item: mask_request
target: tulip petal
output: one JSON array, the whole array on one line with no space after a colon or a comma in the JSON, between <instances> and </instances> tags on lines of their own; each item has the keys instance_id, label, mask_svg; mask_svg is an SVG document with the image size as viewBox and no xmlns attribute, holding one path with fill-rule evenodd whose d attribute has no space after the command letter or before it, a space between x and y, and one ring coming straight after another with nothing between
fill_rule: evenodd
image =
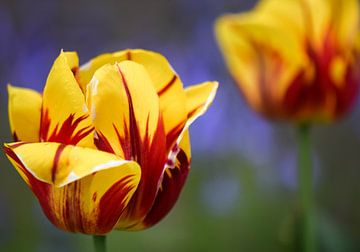
<instances>
[{"instance_id":1,"label":"tulip petal","mask_svg":"<svg viewBox=\"0 0 360 252\"><path fill-rule=\"evenodd\" d=\"M147 72L143 66L137 63L130 61L124 61L113 65L107 64L96 71L93 78L87 88L87 101L96 130L96 137L95 141L98 148L105 151L114 153L128 160L133 160L138 162L142 171L140 184L136 193L132 199L131 208L127 208L122 221L125 228L135 222L137 222L143 218L152 204L156 194L159 179L162 174L164 164L166 160L166 142L162 119L160 115L159 106L159 100L151 80ZM117 114L112 112L117 110Z\"/></svg>"},{"instance_id":2,"label":"tulip petal","mask_svg":"<svg viewBox=\"0 0 360 252\"><path fill-rule=\"evenodd\" d=\"M88 147L93 146L93 128L92 124L85 101L85 98L76 80L72 69L77 65L77 55L73 53L67 53L61 52L58 58L56 59L50 72L44 89L43 98L43 103L41 119L40 137L41 141L47 142L45 141L57 142L65 144L77 144L81 146Z\"/></svg>"},{"instance_id":3,"label":"tulip petal","mask_svg":"<svg viewBox=\"0 0 360 252\"><path fill-rule=\"evenodd\" d=\"M186 129L200 116L204 114L214 99L218 88L218 82L205 82L200 84L191 86L185 89L185 91L187 102L187 107L186 105L188 115L188 119L185 127Z\"/></svg>"},{"instance_id":4,"label":"tulip petal","mask_svg":"<svg viewBox=\"0 0 360 252\"><path fill-rule=\"evenodd\" d=\"M160 187L155 201L151 209L142 223L132 228L137 230L146 228L154 225L166 216L175 204L182 190L184 184L188 175L190 169L191 155L190 143L189 134L187 129L182 136L181 135L182 139L178 138L179 145L173 148L173 153L171 154L175 156L175 163L173 159L168 159L167 167L164 173Z\"/></svg>"},{"instance_id":5,"label":"tulip petal","mask_svg":"<svg viewBox=\"0 0 360 252\"><path fill-rule=\"evenodd\" d=\"M164 121L165 132L175 131L178 135L184 125L186 118L186 112L185 108L186 98L183 89L183 85L179 77L164 56L155 52L138 49L126 50L107 54L103 54L93 59L80 68L79 77L84 89L86 84L89 83L93 75L97 69L106 64L113 64L117 62L121 62L125 60L129 60L143 65L147 71L160 98L160 108Z\"/></svg>"},{"instance_id":6,"label":"tulip petal","mask_svg":"<svg viewBox=\"0 0 360 252\"><path fill-rule=\"evenodd\" d=\"M142 222L128 229L139 230L152 226L162 219L172 208L176 202L180 194L187 177L190 168L191 154L190 142L188 129L193 122L200 116L204 114L214 99L218 86L218 82L207 82L197 85L191 86L185 90L187 102L188 119L181 133L177 137L176 141L174 141L171 149L169 152L167 162L165 163L164 170L159 189L154 204Z\"/></svg>"},{"instance_id":7,"label":"tulip petal","mask_svg":"<svg viewBox=\"0 0 360 252\"><path fill-rule=\"evenodd\" d=\"M111 148L106 150L114 153L126 159L133 159L136 150L131 150L131 146L126 145L131 143L126 143L119 140L119 137L124 137L128 134L134 134L135 127L138 127L138 131L140 132L139 141L148 135L151 140L158 126L160 118L159 113L159 101L148 75L144 68L139 64L129 61L125 61L114 65L106 65L96 71L87 91L87 104L91 111L91 116L100 139L103 137L109 141ZM116 115L112 111L117 111Z\"/></svg>"},{"instance_id":8,"label":"tulip petal","mask_svg":"<svg viewBox=\"0 0 360 252\"><path fill-rule=\"evenodd\" d=\"M41 110L42 98L41 94L33 90L24 88L14 87L8 84L9 106L8 104L10 127L15 141L20 141L35 142L39 141L40 119Z\"/></svg>"},{"instance_id":9,"label":"tulip petal","mask_svg":"<svg viewBox=\"0 0 360 252\"><path fill-rule=\"evenodd\" d=\"M344 1L338 0L331 0L332 23L337 31L339 38L339 42L346 48L352 47L355 43L355 42L359 27L359 19L360 15L359 10L359 4L358 0L348 0Z\"/></svg>"},{"instance_id":10,"label":"tulip petal","mask_svg":"<svg viewBox=\"0 0 360 252\"><path fill-rule=\"evenodd\" d=\"M140 168L136 162L122 160L114 155L92 149L75 146L67 146L57 143L27 143L19 142L5 145L5 153L37 197L42 207L44 212L54 225L67 231L94 234L103 234L111 231L137 188L141 174Z\"/></svg>"},{"instance_id":11,"label":"tulip petal","mask_svg":"<svg viewBox=\"0 0 360 252\"><path fill-rule=\"evenodd\" d=\"M218 20L216 24L216 33L218 41L228 66L232 75L237 82L251 106L260 111L265 107L269 110L277 110L276 106L284 95L286 89L295 77L299 70L309 62L302 40L288 32L286 28L276 26L276 23L270 21L270 14L264 15L255 12L250 14L232 15L226 15Z\"/></svg>"},{"instance_id":12,"label":"tulip petal","mask_svg":"<svg viewBox=\"0 0 360 252\"><path fill-rule=\"evenodd\" d=\"M171 132L179 134L183 127L186 120L186 97L183 89L183 85L181 79L173 69L165 57L158 53L144 50L132 50L127 53L131 53L131 60L141 64L145 67L151 78L160 99L160 108L164 123L165 131L167 133Z\"/></svg>"}]
</instances>

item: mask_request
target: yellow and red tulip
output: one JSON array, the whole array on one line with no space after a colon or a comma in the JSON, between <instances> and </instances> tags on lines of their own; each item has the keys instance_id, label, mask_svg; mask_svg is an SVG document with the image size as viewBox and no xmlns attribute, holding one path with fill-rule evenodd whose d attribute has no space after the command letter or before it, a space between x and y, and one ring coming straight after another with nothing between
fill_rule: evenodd
<instances>
[{"instance_id":1,"label":"yellow and red tulip","mask_svg":"<svg viewBox=\"0 0 360 252\"><path fill-rule=\"evenodd\" d=\"M105 234L113 229L132 230L144 229L157 223L168 213L175 203L183 186L189 171L191 158L188 128L195 119L204 113L214 98L218 84L214 82L207 82L184 89L181 80L164 57L158 53L141 50L128 50L115 53L100 55L81 67L76 52L61 52L52 67L42 94L28 89L9 86L9 115L11 129L16 142L5 144L4 150L7 156L38 199L44 212L50 221L57 227L67 231L91 234Z\"/></svg>"},{"instance_id":2,"label":"yellow and red tulip","mask_svg":"<svg viewBox=\"0 0 360 252\"><path fill-rule=\"evenodd\" d=\"M254 10L245 13L224 15L216 21L216 36L231 73L251 107L269 118L290 120L297 123L306 122L323 122L335 120L344 115L352 106L358 93L360 67L359 62L359 9L358 0L261 0Z\"/></svg>"}]
</instances>

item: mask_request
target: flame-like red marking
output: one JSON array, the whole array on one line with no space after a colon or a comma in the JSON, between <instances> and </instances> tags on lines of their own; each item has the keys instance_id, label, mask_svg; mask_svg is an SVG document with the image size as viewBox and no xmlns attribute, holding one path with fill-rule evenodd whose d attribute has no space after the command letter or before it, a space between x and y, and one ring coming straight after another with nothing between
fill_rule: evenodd
<instances>
[{"instance_id":1,"label":"flame-like red marking","mask_svg":"<svg viewBox=\"0 0 360 252\"><path fill-rule=\"evenodd\" d=\"M124 135L121 136L115 126L115 131L116 131L126 159L134 160L141 166L141 179L137 189L130 201L125 214L129 219L140 219L144 217L149 210L153 203L158 189L158 185L162 174L164 165L167 157L166 146L166 140L163 123L161 115L159 117L157 127L151 139L149 132L149 115L147 119L146 130L143 138L142 138L136 119L131 95L127 81L119 66L118 67L119 73L122 79L125 91L127 95L129 107L129 122L124 122Z\"/></svg>"},{"instance_id":2,"label":"flame-like red marking","mask_svg":"<svg viewBox=\"0 0 360 252\"><path fill-rule=\"evenodd\" d=\"M296 76L287 91L284 100L284 106L286 109L288 115L296 115L298 111L305 107L314 108L315 112L325 107L326 100L329 95L332 95L336 97L336 106L332 112L335 119L338 118L345 114L352 106L358 94L359 84L358 85L359 75L359 63L355 64L350 64L347 66L342 86L340 87L333 81L330 75L331 71L331 63L334 58L343 54L332 34L330 29L324 39L324 44L320 51L314 51L310 44L307 45L307 52L309 57L314 63L315 70L314 77L309 84L306 78L304 70ZM357 54L356 61L359 60Z\"/></svg>"},{"instance_id":3,"label":"flame-like red marking","mask_svg":"<svg viewBox=\"0 0 360 252\"><path fill-rule=\"evenodd\" d=\"M65 144L70 145L75 145L91 133L95 129L91 126L89 126L76 130L80 123L89 117L88 115L83 115L75 119L75 114L70 114L64 122L56 124L54 130L50 133L50 127L51 119L47 109L42 109L40 131L40 140L45 142L56 142ZM73 133L77 130L75 134Z\"/></svg>"},{"instance_id":4,"label":"flame-like red marking","mask_svg":"<svg viewBox=\"0 0 360 252\"><path fill-rule=\"evenodd\" d=\"M130 175L123 178L114 184L101 198L99 204L99 212L97 224L99 228L99 233L106 233L110 231L116 223L120 217L126 206L126 198L129 193L135 186L130 183L133 177L134 176Z\"/></svg>"}]
</instances>

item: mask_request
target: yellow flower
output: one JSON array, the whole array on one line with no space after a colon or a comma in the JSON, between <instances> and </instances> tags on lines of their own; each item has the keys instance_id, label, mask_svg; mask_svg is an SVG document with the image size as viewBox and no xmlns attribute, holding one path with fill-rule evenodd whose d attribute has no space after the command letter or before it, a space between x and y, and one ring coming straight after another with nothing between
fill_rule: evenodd
<instances>
[{"instance_id":1,"label":"yellow flower","mask_svg":"<svg viewBox=\"0 0 360 252\"><path fill-rule=\"evenodd\" d=\"M304 122L323 122L335 120L345 114L352 106L358 93L359 71L359 11L358 0L263 0L250 12L239 14L229 14L219 18L216 23L216 35L220 46L231 73L251 107L268 117L276 119L284 119L299 123Z\"/></svg>"},{"instance_id":2,"label":"yellow flower","mask_svg":"<svg viewBox=\"0 0 360 252\"><path fill-rule=\"evenodd\" d=\"M113 229L134 230L144 229L153 225L163 218L175 204L189 171L191 158L188 128L193 121L204 113L214 98L218 84L214 82L208 82L184 89L181 80L164 57L158 53L141 50L127 50L109 54L100 55L81 67L78 67L78 55L74 52L61 52L52 67L42 94L28 89L9 86L9 114L11 129L16 142L5 145L4 149L8 158L37 197L45 214L54 225L64 230L92 234L105 234Z\"/></svg>"}]
</instances>

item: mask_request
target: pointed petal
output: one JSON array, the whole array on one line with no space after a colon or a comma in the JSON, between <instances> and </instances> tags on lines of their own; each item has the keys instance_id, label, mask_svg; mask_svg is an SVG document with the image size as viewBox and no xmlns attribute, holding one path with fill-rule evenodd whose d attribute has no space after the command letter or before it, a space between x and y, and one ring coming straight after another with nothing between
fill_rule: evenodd
<instances>
[{"instance_id":1,"label":"pointed petal","mask_svg":"<svg viewBox=\"0 0 360 252\"><path fill-rule=\"evenodd\" d=\"M56 59L50 72L46 83L43 95L43 103L41 121L40 137L42 141L46 141L57 142L67 144L76 144L89 147L93 145L93 129L91 120L89 116L85 101L85 98L76 80L72 71L72 68L77 61L77 56L72 53L68 54L61 52L58 58Z\"/></svg>"},{"instance_id":2,"label":"pointed petal","mask_svg":"<svg viewBox=\"0 0 360 252\"><path fill-rule=\"evenodd\" d=\"M187 102L187 107L186 105L188 116L188 120L186 124L186 128L188 128L192 122L196 120L200 116L204 114L214 99L217 91L218 86L218 82L204 82L204 83L196 85L191 86L186 89L185 90Z\"/></svg>"},{"instance_id":3,"label":"pointed petal","mask_svg":"<svg viewBox=\"0 0 360 252\"><path fill-rule=\"evenodd\" d=\"M5 145L5 153L37 197L46 215L53 224L62 229L73 232L79 232L91 234L103 234L111 231L137 188L140 178L140 168L136 162L126 161L120 159L114 155L96 150L73 146L66 146L56 143L38 143L28 144L19 142Z\"/></svg>"},{"instance_id":4,"label":"pointed petal","mask_svg":"<svg viewBox=\"0 0 360 252\"><path fill-rule=\"evenodd\" d=\"M30 142L35 142L39 141L40 119L42 99L41 94L33 90L24 88L14 87L8 84L9 105L8 103L9 114L9 118L11 131L16 141L20 140Z\"/></svg>"},{"instance_id":5,"label":"pointed petal","mask_svg":"<svg viewBox=\"0 0 360 252\"><path fill-rule=\"evenodd\" d=\"M159 101L155 89L149 76L144 67L137 63L129 61L125 61L112 65L108 64L97 70L92 80L88 86L87 95L87 101L97 133L96 144L99 149L114 153L128 160L135 160L140 164L142 173L139 187L124 215L122 218L123 225L129 225L142 219L152 204L156 194L159 179L162 174L163 168L166 158L166 142L162 119L159 110Z\"/></svg>"}]
</instances>

